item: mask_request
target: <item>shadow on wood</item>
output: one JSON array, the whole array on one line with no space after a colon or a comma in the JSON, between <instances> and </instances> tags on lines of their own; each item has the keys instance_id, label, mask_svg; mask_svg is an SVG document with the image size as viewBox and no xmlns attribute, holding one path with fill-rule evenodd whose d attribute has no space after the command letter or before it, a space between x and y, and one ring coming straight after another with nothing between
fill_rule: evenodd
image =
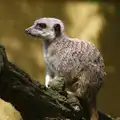
<instances>
[{"instance_id":1,"label":"shadow on wood","mask_svg":"<svg viewBox=\"0 0 120 120\"><path fill-rule=\"evenodd\" d=\"M68 102L65 96L60 95L58 92L52 89L49 89L42 85L37 81L31 79L29 75L19 68L13 64L8 60L5 52L5 48L2 46L0 46L0 97L4 100L11 103L17 110L21 113L23 120L63 120L67 119L74 120L80 120L86 117L85 116L85 115L81 106L81 110L78 112L74 111ZM100 114L100 119L103 120L110 120L111 118L101 113Z\"/></svg>"}]
</instances>

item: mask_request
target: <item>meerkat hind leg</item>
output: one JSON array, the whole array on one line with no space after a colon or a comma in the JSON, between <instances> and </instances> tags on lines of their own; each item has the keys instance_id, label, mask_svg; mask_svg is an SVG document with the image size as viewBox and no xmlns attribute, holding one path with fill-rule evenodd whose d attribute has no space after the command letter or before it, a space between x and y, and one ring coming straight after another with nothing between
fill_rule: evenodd
<instances>
[{"instance_id":1,"label":"meerkat hind leg","mask_svg":"<svg viewBox=\"0 0 120 120\"><path fill-rule=\"evenodd\" d=\"M98 120L98 115L96 101L97 91L95 86L97 86L93 83L92 82L90 76L88 73L89 72L85 72L81 75L82 76L77 79L79 80L75 82L72 86L72 87L75 91L74 92L79 99L82 106L84 110L87 117L86 119L89 120Z\"/></svg>"},{"instance_id":2,"label":"meerkat hind leg","mask_svg":"<svg viewBox=\"0 0 120 120\"><path fill-rule=\"evenodd\" d=\"M75 94L69 91L65 91L67 92L67 99L72 108L77 112L79 112L81 109L81 105L79 99L78 100L77 96L73 95Z\"/></svg>"}]
</instances>

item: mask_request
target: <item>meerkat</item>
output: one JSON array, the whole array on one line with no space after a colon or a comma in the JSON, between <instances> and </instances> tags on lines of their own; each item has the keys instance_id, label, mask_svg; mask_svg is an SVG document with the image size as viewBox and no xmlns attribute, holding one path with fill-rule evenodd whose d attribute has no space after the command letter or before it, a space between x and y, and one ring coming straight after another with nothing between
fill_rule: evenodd
<instances>
[{"instance_id":1,"label":"meerkat","mask_svg":"<svg viewBox=\"0 0 120 120\"><path fill-rule=\"evenodd\" d=\"M104 62L102 57L99 51L95 46L94 44L86 40L82 40L75 38L68 37L64 32L64 26L63 22L59 19L55 18L40 18L33 23L33 25L25 30L26 33L34 37L36 37L42 39L43 44L43 48L44 58L46 65L46 78L45 83L46 87L50 86L53 81L54 84L54 78L64 77L65 79L65 91L72 97L70 98L76 97L86 101L88 107L89 115L89 119L92 120L98 120L98 116L96 102L96 98L99 90L103 84L104 82L104 78L105 74L104 69Z\"/></svg>"}]
</instances>

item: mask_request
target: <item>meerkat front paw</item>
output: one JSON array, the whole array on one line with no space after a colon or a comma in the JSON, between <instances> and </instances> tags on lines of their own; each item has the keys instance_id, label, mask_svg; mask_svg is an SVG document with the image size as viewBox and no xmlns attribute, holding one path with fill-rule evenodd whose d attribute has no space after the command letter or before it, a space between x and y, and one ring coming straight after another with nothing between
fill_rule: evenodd
<instances>
[{"instance_id":1,"label":"meerkat front paw","mask_svg":"<svg viewBox=\"0 0 120 120\"><path fill-rule=\"evenodd\" d=\"M52 80L52 79L50 75L48 74L46 74L45 79L45 86L48 87L49 87L50 80L51 82Z\"/></svg>"},{"instance_id":2,"label":"meerkat front paw","mask_svg":"<svg viewBox=\"0 0 120 120\"><path fill-rule=\"evenodd\" d=\"M59 92L63 92L64 91L65 81L64 83L64 78L63 77L59 77L57 76L55 77L49 82L48 87Z\"/></svg>"}]
</instances>

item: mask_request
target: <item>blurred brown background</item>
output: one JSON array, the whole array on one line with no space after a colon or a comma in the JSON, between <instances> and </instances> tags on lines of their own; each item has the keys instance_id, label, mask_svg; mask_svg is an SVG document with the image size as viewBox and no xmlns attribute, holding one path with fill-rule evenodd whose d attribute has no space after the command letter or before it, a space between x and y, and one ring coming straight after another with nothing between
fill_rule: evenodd
<instances>
[{"instance_id":1,"label":"blurred brown background","mask_svg":"<svg viewBox=\"0 0 120 120\"><path fill-rule=\"evenodd\" d=\"M42 46L40 40L36 40L29 36L24 33L24 30L31 25L33 21L41 17L53 17L60 18L65 23L66 29L66 34L72 37L76 37L82 39L87 39L91 41L98 47L102 54L104 58L106 66L106 73L107 71L106 81L98 96L98 106L100 110L114 117L120 116L120 57L120 6L119 2L111 2L113 3L106 2L102 2L96 0L95 2L79 1L72 1L66 0L68 1L52 0L0 0L0 44L3 44L6 48L7 53L9 60L18 66L31 75L32 78L39 80L44 84L44 80L45 70L44 61L42 55ZM19 120L18 114L14 109L12 113L11 112L12 107L8 104L0 100L0 115L0 120Z\"/></svg>"}]
</instances>

